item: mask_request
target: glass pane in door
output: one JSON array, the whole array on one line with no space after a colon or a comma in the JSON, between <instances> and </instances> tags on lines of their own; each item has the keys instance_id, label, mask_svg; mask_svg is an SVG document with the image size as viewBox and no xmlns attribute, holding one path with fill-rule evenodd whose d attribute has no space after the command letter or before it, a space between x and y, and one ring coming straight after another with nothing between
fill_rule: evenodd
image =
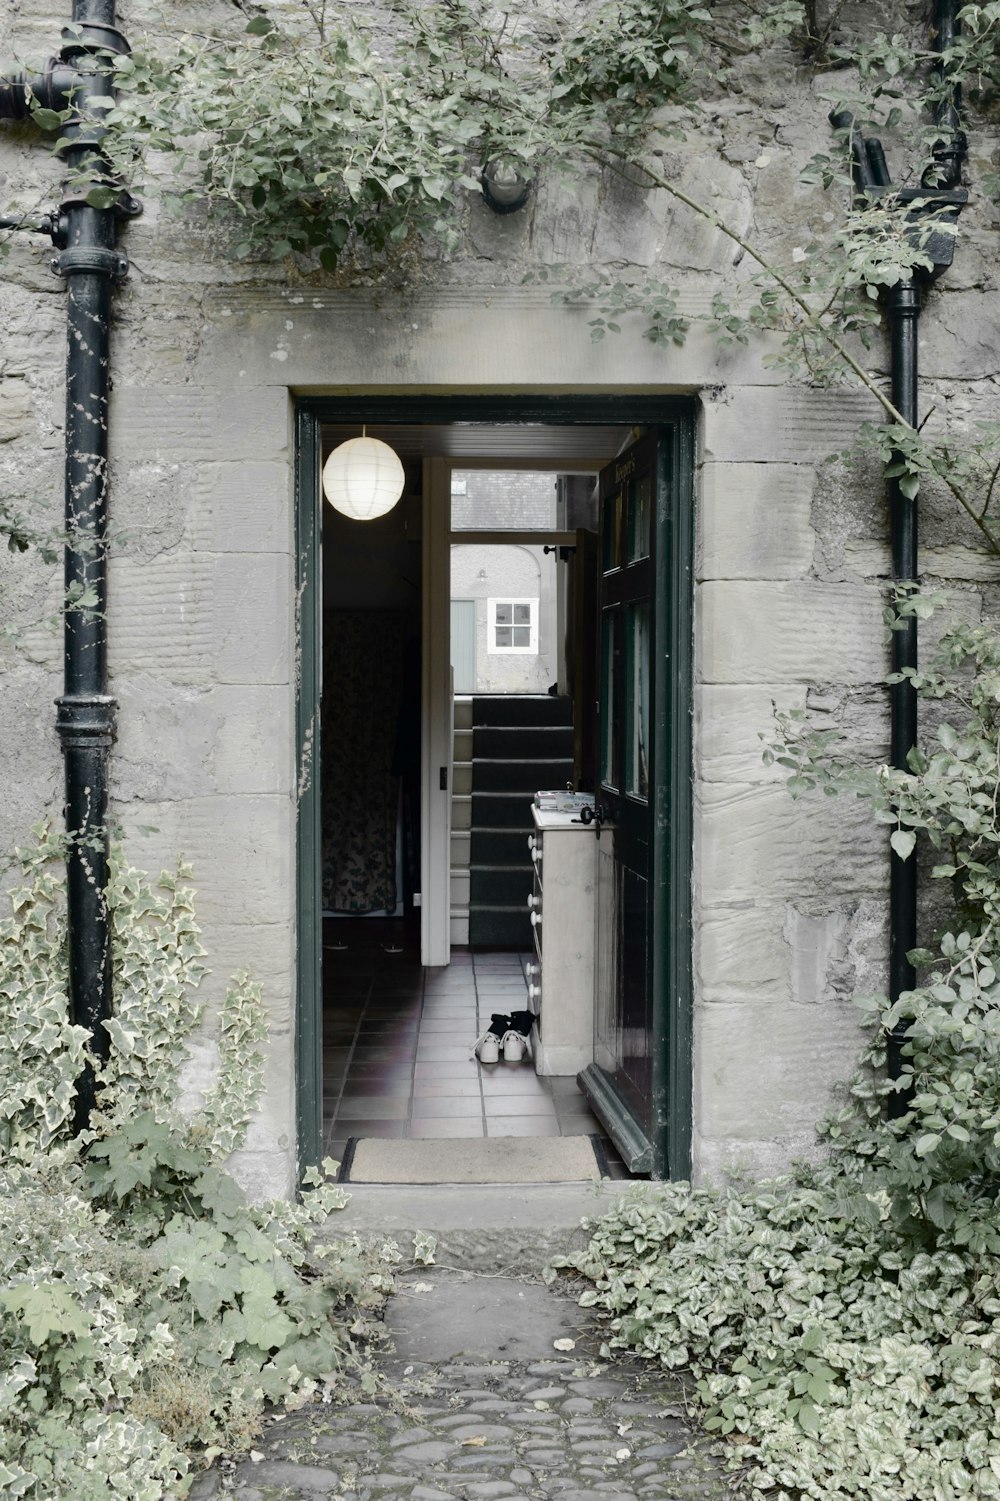
<instances>
[{"instance_id":1,"label":"glass pane in door","mask_svg":"<svg viewBox=\"0 0 1000 1501\"><path fill-rule=\"evenodd\" d=\"M605 574L621 566L621 520L622 500L621 491L605 499L603 503L602 530L602 569Z\"/></svg>"},{"instance_id":2,"label":"glass pane in door","mask_svg":"<svg viewBox=\"0 0 1000 1501\"><path fill-rule=\"evenodd\" d=\"M600 698L601 704L600 779L603 786L613 789L620 787L619 740L616 727L621 648L622 620L620 608L612 608L602 612L601 629L601 677Z\"/></svg>"},{"instance_id":3,"label":"glass pane in door","mask_svg":"<svg viewBox=\"0 0 1000 1501\"><path fill-rule=\"evenodd\" d=\"M649 603L642 599L629 605L627 610L626 755L625 791L632 796L647 801L649 796L650 710L650 672Z\"/></svg>"},{"instance_id":4,"label":"glass pane in door","mask_svg":"<svg viewBox=\"0 0 1000 1501\"><path fill-rule=\"evenodd\" d=\"M652 485L652 477L647 475L637 480L632 480L628 485L626 526L627 536L627 561L632 562L650 556L650 528Z\"/></svg>"}]
</instances>

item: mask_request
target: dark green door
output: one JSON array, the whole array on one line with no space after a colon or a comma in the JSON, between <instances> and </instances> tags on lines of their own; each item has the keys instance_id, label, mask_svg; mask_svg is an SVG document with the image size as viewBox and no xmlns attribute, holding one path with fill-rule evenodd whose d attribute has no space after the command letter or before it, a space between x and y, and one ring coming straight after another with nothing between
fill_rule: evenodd
<instances>
[{"instance_id":1,"label":"dark green door","mask_svg":"<svg viewBox=\"0 0 1000 1501\"><path fill-rule=\"evenodd\" d=\"M663 1003L654 983L654 887L661 874L654 838L655 766L654 732L660 707L654 697L655 586L660 529L668 511L662 491L666 481L658 436L653 435L634 444L601 473L598 608L597 897L594 1070L589 1071L589 1094L632 1171L660 1172L664 1161L663 1115L665 1022Z\"/></svg>"}]
</instances>

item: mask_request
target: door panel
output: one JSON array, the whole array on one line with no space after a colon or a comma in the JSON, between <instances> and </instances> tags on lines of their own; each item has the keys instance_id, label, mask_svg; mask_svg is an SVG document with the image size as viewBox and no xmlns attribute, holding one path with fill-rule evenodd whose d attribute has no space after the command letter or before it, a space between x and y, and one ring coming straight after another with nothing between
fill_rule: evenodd
<instances>
[{"instance_id":1,"label":"door panel","mask_svg":"<svg viewBox=\"0 0 1000 1501\"><path fill-rule=\"evenodd\" d=\"M595 945L595 1031L594 1040L595 1062L598 1069L611 1077L615 1072L621 1052L618 1033L620 1010L618 980L620 965L618 949L621 930L619 911L620 873L615 858L615 831L610 828L603 831L597 846L597 911Z\"/></svg>"},{"instance_id":2,"label":"door panel","mask_svg":"<svg viewBox=\"0 0 1000 1501\"><path fill-rule=\"evenodd\" d=\"M651 597L657 558L657 487L660 481L659 446L655 436L636 443L601 474L598 705L598 895L595 1036L595 1066L602 1076L586 1091L633 1170L652 1171L663 1158L658 1094L665 1026L664 1007L653 989L652 868L653 736L658 711L653 692L654 601Z\"/></svg>"}]
</instances>

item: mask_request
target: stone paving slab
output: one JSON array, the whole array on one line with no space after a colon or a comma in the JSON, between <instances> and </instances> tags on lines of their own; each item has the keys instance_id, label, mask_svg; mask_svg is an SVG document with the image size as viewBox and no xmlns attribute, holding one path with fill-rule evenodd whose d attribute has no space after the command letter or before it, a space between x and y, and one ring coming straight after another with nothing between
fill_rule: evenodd
<instances>
[{"instance_id":1,"label":"stone paving slab","mask_svg":"<svg viewBox=\"0 0 1000 1501\"><path fill-rule=\"evenodd\" d=\"M554 1255L585 1247L590 1235L580 1227L582 1219L600 1217L618 1198L635 1190L634 1182L603 1179L599 1184L493 1185L385 1185L351 1184L349 1204L331 1218L327 1232L334 1240L351 1233L389 1237L406 1246L417 1230L434 1234L438 1243L438 1260L482 1271L539 1272Z\"/></svg>"},{"instance_id":2,"label":"stone paving slab","mask_svg":"<svg viewBox=\"0 0 1000 1501\"><path fill-rule=\"evenodd\" d=\"M343 1501L727 1501L739 1494L687 1414L683 1381L638 1358L608 1360L600 1356L601 1331L595 1319L568 1297L535 1280L430 1269L404 1279L386 1315L394 1347L377 1363L387 1378L384 1391L339 1405L319 1403L270 1422L250 1459L213 1469L195 1480L190 1501L236 1496L242 1501L311 1501L328 1496ZM555 1349L555 1341L573 1340L573 1349Z\"/></svg>"}]
</instances>

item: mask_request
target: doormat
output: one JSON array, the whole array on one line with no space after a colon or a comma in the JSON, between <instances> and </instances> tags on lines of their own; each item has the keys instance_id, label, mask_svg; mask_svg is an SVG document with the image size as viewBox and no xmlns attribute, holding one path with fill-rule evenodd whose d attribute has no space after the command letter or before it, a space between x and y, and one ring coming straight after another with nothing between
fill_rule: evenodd
<instances>
[{"instance_id":1,"label":"doormat","mask_svg":"<svg viewBox=\"0 0 1000 1501\"><path fill-rule=\"evenodd\" d=\"M497 1184L568 1183L601 1179L605 1165L600 1139L586 1136L420 1139L349 1138L338 1177L339 1182L425 1185L430 1184Z\"/></svg>"}]
</instances>

